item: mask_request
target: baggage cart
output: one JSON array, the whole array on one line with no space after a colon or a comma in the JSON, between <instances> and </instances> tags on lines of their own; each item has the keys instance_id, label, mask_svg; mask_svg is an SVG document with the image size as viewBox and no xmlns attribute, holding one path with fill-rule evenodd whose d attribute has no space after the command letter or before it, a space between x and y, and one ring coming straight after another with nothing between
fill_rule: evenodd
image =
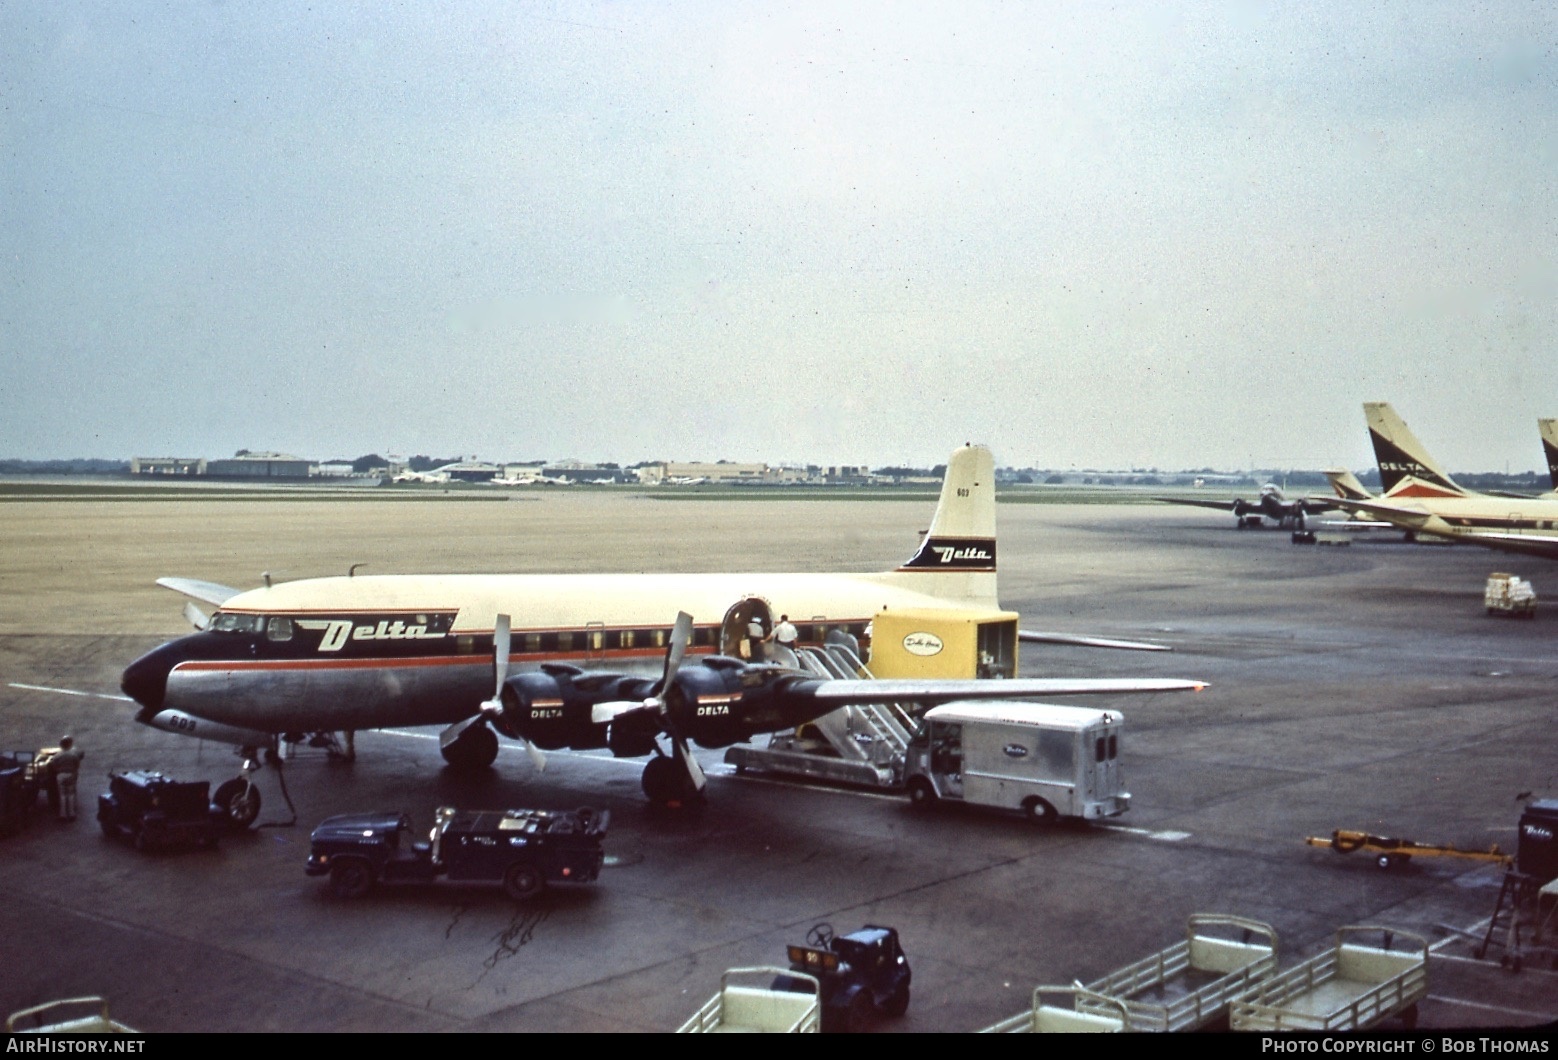
<instances>
[{"instance_id":1,"label":"baggage cart","mask_svg":"<svg viewBox=\"0 0 1558 1060\"><path fill-rule=\"evenodd\" d=\"M821 987L815 977L786 968L762 966L730 969L721 974L721 989L678 1029L677 1033L821 1033ZM744 985L732 979L763 979L763 986ZM785 982L787 986L776 988L772 985L776 980Z\"/></svg>"},{"instance_id":2,"label":"baggage cart","mask_svg":"<svg viewBox=\"0 0 1558 1060\"><path fill-rule=\"evenodd\" d=\"M49 1002L14 1012L8 1017L5 1028L7 1033L73 1034L105 1034L109 1033L134 1034L139 1032L111 1018L106 1000L98 995ZM25 1025L30 1020L31 1026Z\"/></svg>"},{"instance_id":3,"label":"baggage cart","mask_svg":"<svg viewBox=\"0 0 1558 1060\"><path fill-rule=\"evenodd\" d=\"M1080 986L1039 986L1034 989L1031 1009L982 1029L980 1033L1115 1033L1124 1032L1129 1024L1129 1017L1124 1001L1090 993Z\"/></svg>"},{"instance_id":4,"label":"baggage cart","mask_svg":"<svg viewBox=\"0 0 1558 1060\"><path fill-rule=\"evenodd\" d=\"M1370 1028L1398 1016L1409 1030L1416 1025L1418 1003L1427 993L1428 942L1419 935L1378 926L1362 925L1339 928L1333 947L1293 968L1254 984L1231 1003L1230 1020L1233 1031L1356 1031ZM1359 941L1377 935L1382 939L1378 946Z\"/></svg>"},{"instance_id":5,"label":"baggage cart","mask_svg":"<svg viewBox=\"0 0 1558 1060\"><path fill-rule=\"evenodd\" d=\"M1489 576L1485 589L1485 607L1489 615L1503 614L1532 619L1536 610L1537 598L1531 583L1511 573L1495 572Z\"/></svg>"},{"instance_id":6,"label":"baggage cart","mask_svg":"<svg viewBox=\"0 0 1558 1060\"><path fill-rule=\"evenodd\" d=\"M1170 1032L1204 1029L1225 1022L1231 1000L1276 971L1279 945L1274 927L1265 923L1232 915L1194 914L1187 920L1186 939L1085 986L1089 995L1120 999L1129 1014L1129 1028L1134 1031ZM1078 996L1078 1006L1085 1011L1103 1014L1105 1009L1086 996Z\"/></svg>"}]
</instances>

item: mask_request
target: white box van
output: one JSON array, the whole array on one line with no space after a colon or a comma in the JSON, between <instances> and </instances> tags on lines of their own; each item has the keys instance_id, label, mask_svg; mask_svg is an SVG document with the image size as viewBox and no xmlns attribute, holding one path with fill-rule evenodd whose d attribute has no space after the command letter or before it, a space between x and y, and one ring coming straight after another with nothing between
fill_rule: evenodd
<instances>
[{"instance_id":1,"label":"white box van","mask_svg":"<svg viewBox=\"0 0 1558 1060\"><path fill-rule=\"evenodd\" d=\"M1040 821L1062 817L1092 819L1119 815L1129 807L1130 794L1125 790L1118 757L1123 716L1116 711L1031 703L974 701L948 703L928 710L906 753L905 784L912 803L927 807L944 800L1018 810Z\"/></svg>"}]
</instances>

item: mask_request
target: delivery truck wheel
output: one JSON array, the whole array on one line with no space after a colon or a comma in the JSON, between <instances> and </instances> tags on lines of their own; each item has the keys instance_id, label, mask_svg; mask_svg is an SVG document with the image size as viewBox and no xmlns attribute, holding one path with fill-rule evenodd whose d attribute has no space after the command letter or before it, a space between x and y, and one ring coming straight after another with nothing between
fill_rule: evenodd
<instances>
[{"instance_id":1,"label":"delivery truck wheel","mask_svg":"<svg viewBox=\"0 0 1558 1060\"><path fill-rule=\"evenodd\" d=\"M1031 796L1023 802L1023 809L1030 820L1041 823L1053 823L1057 818L1057 812L1054 806L1042 798Z\"/></svg>"}]
</instances>

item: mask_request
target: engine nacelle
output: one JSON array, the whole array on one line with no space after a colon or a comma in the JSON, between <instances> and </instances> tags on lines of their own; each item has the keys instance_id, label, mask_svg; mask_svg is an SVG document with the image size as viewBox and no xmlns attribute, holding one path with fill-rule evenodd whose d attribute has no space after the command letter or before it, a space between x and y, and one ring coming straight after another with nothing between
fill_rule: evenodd
<instances>
[{"instance_id":1,"label":"engine nacelle","mask_svg":"<svg viewBox=\"0 0 1558 1060\"><path fill-rule=\"evenodd\" d=\"M591 674L570 666L549 665L540 672L529 672L515 675L506 680L502 694L503 712L494 722L499 731L511 737L522 738L543 749L554 750L563 748L588 749L607 747L610 725L593 723L592 712L597 704L618 701L639 701L649 694L655 682L644 678L613 674ZM654 748L650 747L635 753L644 755Z\"/></svg>"}]
</instances>

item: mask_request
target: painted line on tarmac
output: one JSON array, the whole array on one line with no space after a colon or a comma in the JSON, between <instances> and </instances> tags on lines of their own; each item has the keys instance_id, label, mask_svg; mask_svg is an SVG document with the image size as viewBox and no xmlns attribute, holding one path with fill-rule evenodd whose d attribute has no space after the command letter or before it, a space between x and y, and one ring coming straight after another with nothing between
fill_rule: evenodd
<instances>
[{"instance_id":1,"label":"painted line on tarmac","mask_svg":"<svg viewBox=\"0 0 1558 1060\"><path fill-rule=\"evenodd\" d=\"M1133 835L1157 841L1168 842L1180 842L1192 837L1192 833L1175 830L1167 830L1159 831L1109 823L1099 823L1094 826L1100 829Z\"/></svg>"},{"instance_id":2,"label":"painted line on tarmac","mask_svg":"<svg viewBox=\"0 0 1558 1060\"><path fill-rule=\"evenodd\" d=\"M9 682L8 687L24 690L45 692L82 697L107 699L115 701L134 702L131 697L119 694L109 694L36 685L14 682Z\"/></svg>"},{"instance_id":3,"label":"painted line on tarmac","mask_svg":"<svg viewBox=\"0 0 1558 1060\"><path fill-rule=\"evenodd\" d=\"M1551 1019L1551 1014L1523 1010L1431 994L1424 999L1436 1003L1477 1009L1530 1020L1535 1024L1540 1024Z\"/></svg>"}]
</instances>

